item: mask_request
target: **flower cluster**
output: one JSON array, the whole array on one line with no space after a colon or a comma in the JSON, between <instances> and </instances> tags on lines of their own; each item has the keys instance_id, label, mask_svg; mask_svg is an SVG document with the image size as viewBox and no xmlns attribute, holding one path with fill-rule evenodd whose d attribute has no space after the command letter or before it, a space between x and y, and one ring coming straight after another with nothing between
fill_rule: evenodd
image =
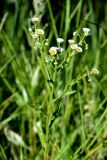
<instances>
[{"instance_id":1,"label":"flower cluster","mask_svg":"<svg viewBox=\"0 0 107 160\"><path fill-rule=\"evenodd\" d=\"M43 35L44 35L44 30L40 29L35 29L34 33L32 30L32 28L29 28L29 30L31 34L32 38L36 39L37 38Z\"/></svg>"},{"instance_id":2,"label":"flower cluster","mask_svg":"<svg viewBox=\"0 0 107 160\"><path fill-rule=\"evenodd\" d=\"M81 47L85 45L85 49L88 49L88 45L85 41L85 37L89 35L90 35L90 29L88 28L83 28L83 32L82 36L80 35L75 31L73 34L73 39L69 39L68 41L69 45L73 52L73 55L75 53L79 53L83 52L83 47ZM49 50L49 54L53 56L57 54L59 52L57 51L62 52L63 50L64 49L60 47L60 45L63 41L64 43L64 39L60 38L57 38L57 41L59 48L55 47L51 47ZM74 39L78 38L76 37L79 37L79 42L76 42Z\"/></svg>"},{"instance_id":3,"label":"flower cluster","mask_svg":"<svg viewBox=\"0 0 107 160\"><path fill-rule=\"evenodd\" d=\"M69 43L71 48L72 49L76 52L82 52L83 50L82 46L85 45L85 49L87 50L88 49L88 45L85 41L85 37L89 35L90 35L90 29L88 28L83 28L83 35L82 36L75 31L73 34L74 39L78 37L79 38L79 42L78 43L76 42L72 39L68 40Z\"/></svg>"},{"instance_id":4,"label":"flower cluster","mask_svg":"<svg viewBox=\"0 0 107 160\"><path fill-rule=\"evenodd\" d=\"M90 29L88 28L83 28L83 33L85 33L81 36L75 31L73 34L73 39L69 39L68 41L69 45L73 52L73 54L78 53L84 52L83 51L83 47L82 47L85 43L85 49L88 49L88 45L85 41L85 37L89 35L90 35ZM29 29L29 30L31 34L32 38L37 40L40 36L44 35L44 30L36 27L37 22L38 24L39 18L35 17L33 17L32 16L31 21L34 25L35 27L33 32L33 30L30 26ZM56 39L57 43L57 47L55 46L49 48L49 51L48 51L51 56L53 56L64 51L64 49L60 46L62 42L63 44L64 40L64 39L59 37L59 38ZM46 43L43 43L47 46L48 45L48 41L46 40L43 41ZM79 38L79 42L75 40L75 38L76 40L78 36Z\"/></svg>"},{"instance_id":5,"label":"flower cluster","mask_svg":"<svg viewBox=\"0 0 107 160\"><path fill-rule=\"evenodd\" d=\"M29 32L30 32L33 39L36 39L43 35L44 35L44 30L39 28L36 28L36 24L39 22L39 18L35 17L33 17L32 16L31 21L35 26L34 30L33 31L32 27L29 27Z\"/></svg>"},{"instance_id":6,"label":"flower cluster","mask_svg":"<svg viewBox=\"0 0 107 160\"><path fill-rule=\"evenodd\" d=\"M73 38L68 40L69 46L68 45L69 50L67 50L71 52L69 52L69 56L65 61L64 59L64 63L68 63L70 59L70 57L73 57L71 56L77 53L81 53L85 50L83 49L88 49L88 45L85 40L85 36L86 38L89 34L90 36L90 29L88 28L83 28L82 31L84 33L80 34L77 31L73 32ZM50 58L47 54L47 57L45 57L46 62L49 63L47 62L52 62L53 65L55 62L55 65L59 63L60 59L59 61L59 56L55 56L59 53L62 53L64 50L65 49L61 47L61 45L64 41L64 39L60 37L56 39L57 45L58 46L53 46L48 49L48 52L51 57ZM40 39L38 38L44 35L44 30L36 26L39 26L37 25L40 20L40 19L36 17L32 17L31 19L31 23L34 25L32 29L32 27L29 27L29 32L30 32L33 39L34 39L34 43L36 44L36 48L40 46L41 46L41 42L39 41ZM94 75L99 73L98 70L97 70L93 68L90 73L92 74L90 75ZM48 39L44 39L42 42L43 46L48 46Z\"/></svg>"},{"instance_id":7,"label":"flower cluster","mask_svg":"<svg viewBox=\"0 0 107 160\"><path fill-rule=\"evenodd\" d=\"M68 40L68 41L70 45L70 48L75 51L78 52L82 52L82 48L78 46L78 44L73 41L75 40L72 39Z\"/></svg>"}]
</instances>

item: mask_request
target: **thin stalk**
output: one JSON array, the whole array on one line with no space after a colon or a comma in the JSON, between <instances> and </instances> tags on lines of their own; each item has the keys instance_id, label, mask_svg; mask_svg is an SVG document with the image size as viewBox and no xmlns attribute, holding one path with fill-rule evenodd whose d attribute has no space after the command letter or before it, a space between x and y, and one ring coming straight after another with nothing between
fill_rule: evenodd
<instances>
[{"instance_id":1,"label":"thin stalk","mask_svg":"<svg viewBox=\"0 0 107 160\"><path fill-rule=\"evenodd\" d=\"M81 118L82 128L82 139L84 143L86 139L85 133L84 122L84 120L83 111L81 103L81 97L79 92L78 95L79 99L80 111Z\"/></svg>"},{"instance_id":2,"label":"thin stalk","mask_svg":"<svg viewBox=\"0 0 107 160\"><path fill-rule=\"evenodd\" d=\"M76 28L78 28L80 22L81 12L83 0L80 0L79 6L77 14L76 23Z\"/></svg>"},{"instance_id":3,"label":"thin stalk","mask_svg":"<svg viewBox=\"0 0 107 160\"><path fill-rule=\"evenodd\" d=\"M49 143L50 131L49 124L50 126L51 112L51 108L53 108L53 100L54 86L50 87L47 87L50 89L48 90L49 96L49 101L47 103L47 110L46 125L46 145L44 157L44 160L47 160L48 158L48 156L49 152L48 154L49 150L48 151L49 147ZM53 81L55 81L56 77L56 72L57 71L53 72Z\"/></svg>"},{"instance_id":4,"label":"thin stalk","mask_svg":"<svg viewBox=\"0 0 107 160\"><path fill-rule=\"evenodd\" d=\"M70 12L70 0L67 0L66 3L66 9L65 22L65 26L64 39L64 40L66 44L68 30L69 28L69 26L70 22L69 24L70 20L69 22Z\"/></svg>"},{"instance_id":5,"label":"thin stalk","mask_svg":"<svg viewBox=\"0 0 107 160\"><path fill-rule=\"evenodd\" d=\"M53 30L55 35L56 39L58 38L58 33L56 27L55 20L53 15L51 6L50 1L51 0L47 0L47 4L49 12L49 13L52 23Z\"/></svg>"}]
</instances>

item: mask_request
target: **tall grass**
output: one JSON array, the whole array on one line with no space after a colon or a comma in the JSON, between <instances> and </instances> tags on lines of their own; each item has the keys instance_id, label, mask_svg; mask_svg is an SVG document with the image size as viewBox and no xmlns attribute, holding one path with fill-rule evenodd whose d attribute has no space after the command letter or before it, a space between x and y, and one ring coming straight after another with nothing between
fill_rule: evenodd
<instances>
[{"instance_id":1,"label":"tall grass","mask_svg":"<svg viewBox=\"0 0 107 160\"><path fill-rule=\"evenodd\" d=\"M82 0L77 3L73 1L67 0L62 10L54 16L53 7L49 0L44 1L40 1L41 9L40 12L34 8L34 12L29 10L30 2L26 4L24 0L22 1L15 1L13 2L15 9L13 15L11 11L5 12L0 22L0 102L0 159L3 160L13 159L18 160L43 160L94 160L92 159L102 160L107 157L107 131L106 127L107 123L107 110L106 106L107 100L107 87L106 83L107 79L106 68L107 67L106 60L106 46L107 42L106 31L103 29L106 22L101 19L100 20L99 28L90 22L96 22L96 17L97 14L94 10L94 6L91 0L86 3ZM91 35L86 37L86 42L88 45L88 50L85 50L83 45L83 52L81 53L76 52L73 54L72 49L69 47L68 40L72 38L78 43L78 37L72 35L74 31L83 36L82 27L88 27L91 31ZM49 55L49 49L53 46L60 48L56 40L59 36L65 40L61 45L64 49L64 51L53 56ZM28 27L36 27L44 30L45 34L36 39L33 39ZM46 19L47 23L44 25L44 20L33 25L30 20L34 14L40 18L44 18L41 12L42 8L45 16L48 15ZM98 75L92 74L92 68L96 68L100 71ZM33 1L33 6L36 7L38 1ZM97 2L98 7L101 2ZM45 45L47 41L48 45Z\"/></svg>"}]
</instances>

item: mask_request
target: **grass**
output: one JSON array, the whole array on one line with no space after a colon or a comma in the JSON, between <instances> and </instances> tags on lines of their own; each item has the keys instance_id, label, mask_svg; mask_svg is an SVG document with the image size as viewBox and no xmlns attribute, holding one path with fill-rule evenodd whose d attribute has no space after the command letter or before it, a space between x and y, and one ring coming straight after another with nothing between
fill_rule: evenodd
<instances>
[{"instance_id":1,"label":"grass","mask_svg":"<svg viewBox=\"0 0 107 160\"><path fill-rule=\"evenodd\" d=\"M0 102L0 160L6 160L10 159L19 160L43 160L94 160L92 159L103 160L107 157L107 107L107 75L106 70L107 66L106 62L107 56L106 57L107 48L106 50L107 39L105 26L107 22L105 14L102 14L103 18L99 18L101 23L98 25L93 24L101 13L96 9L95 11L92 1L85 2L81 0L77 3L74 1L66 0L65 5L58 4L59 6L64 8L56 14L54 11L54 6L52 6L49 0L40 3L40 9L36 10L38 3L33 3L34 13L30 7L30 2L25 4L24 0L20 1L8 2L8 5L12 5L13 11L4 10L4 13L0 21ZM91 35L85 37L85 40L88 45L88 50L85 50L85 44L82 45L82 52L80 53L71 49L67 40L72 38L79 44L79 40L78 36L73 36L73 32L75 31L80 35L81 39L84 35L82 28L87 26L91 31ZM56 40L59 37L64 38L64 42L60 44L64 51L53 56L49 54L49 49L53 46L60 48ZM38 29L39 28L44 30L45 34L33 39L31 35L35 33L29 31L29 27ZM30 23L30 19L35 13L40 19L42 16L42 21L34 24L34 25ZM99 74L96 74L96 70L92 71L92 67L99 70ZM99 8L100 3L98 0L97 4ZM106 5L102 5L102 9ZM45 45L47 41L49 45Z\"/></svg>"}]
</instances>

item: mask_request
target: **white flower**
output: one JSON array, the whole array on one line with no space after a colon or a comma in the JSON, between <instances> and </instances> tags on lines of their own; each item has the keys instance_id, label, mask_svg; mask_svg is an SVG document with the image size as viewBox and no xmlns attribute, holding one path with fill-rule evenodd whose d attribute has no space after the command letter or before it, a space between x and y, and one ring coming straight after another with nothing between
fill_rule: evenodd
<instances>
[{"instance_id":1,"label":"white flower","mask_svg":"<svg viewBox=\"0 0 107 160\"><path fill-rule=\"evenodd\" d=\"M32 33L32 38L34 38L34 39L38 37L37 33Z\"/></svg>"},{"instance_id":2,"label":"white flower","mask_svg":"<svg viewBox=\"0 0 107 160\"><path fill-rule=\"evenodd\" d=\"M32 17L31 20L33 23L36 22L40 21L38 20L40 19L36 17Z\"/></svg>"},{"instance_id":3,"label":"white flower","mask_svg":"<svg viewBox=\"0 0 107 160\"><path fill-rule=\"evenodd\" d=\"M90 32L90 29L88 28L83 28L83 32Z\"/></svg>"},{"instance_id":4,"label":"white flower","mask_svg":"<svg viewBox=\"0 0 107 160\"><path fill-rule=\"evenodd\" d=\"M91 73L90 71L91 75L95 75L99 74L99 72L96 68L92 68Z\"/></svg>"},{"instance_id":5,"label":"white flower","mask_svg":"<svg viewBox=\"0 0 107 160\"><path fill-rule=\"evenodd\" d=\"M87 36L90 34L90 29L88 28L83 28L84 35Z\"/></svg>"},{"instance_id":6,"label":"white flower","mask_svg":"<svg viewBox=\"0 0 107 160\"><path fill-rule=\"evenodd\" d=\"M81 47L77 47L76 50L78 52L82 52L82 48Z\"/></svg>"},{"instance_id":7,"label":"white flower","mask_svg":"<svg viewBox=\"0 0 107 160\"><path fill-rule=\"evenodd\" d=\"M73 32L73 36L74 36L78 33L75 32Z\"/></svg>"},{"instance_id":8,"label":"white flower","mask_svg":"<svg viewBox=\"0 0 107 160\"><path fill-rule=\"evenodd\" d=\"M49 54L52 55L56 55L57 53L57 47L51 47L49 50Z\"/></svg>"},{"instance_id":9,"label":"white flower","mask_svg":"<svg viewBox=\"0 0 107 160\"><path fill-rule=\"evenodd\" d=\"M57 42L60 43L64 42L64 39L60 38L57 38Z\"/></svg>"},{"instance_id":10,"label":"white flower","mask_svg":"<svg viewBox=\"0 0 107 160\"><path fill-rule=\"evenodd\" d=\"M76 44L71 44L71 46L70 46L73 50L77 48L79 46Z\"/></svg>"},{"instance_id":11,"label":"white flower","mask_svg":"<svg viewBox=\"0 0 107 160\"><path fill-rule=\"evenodd\" d=\"M69 44L73 44L74 42L74 40L72 39L70 39L68 40Z\"/></svg>"},{"instance_id":12,"label":"white flower","mask_svg":"<svg viewBox=\"0 0 107 160\"><path fill-rule=\"evenodd\" d=\"M38 36L44 35L44 30L40 29L36 29L35 32Z\"/></svg>"}]
</instances>

